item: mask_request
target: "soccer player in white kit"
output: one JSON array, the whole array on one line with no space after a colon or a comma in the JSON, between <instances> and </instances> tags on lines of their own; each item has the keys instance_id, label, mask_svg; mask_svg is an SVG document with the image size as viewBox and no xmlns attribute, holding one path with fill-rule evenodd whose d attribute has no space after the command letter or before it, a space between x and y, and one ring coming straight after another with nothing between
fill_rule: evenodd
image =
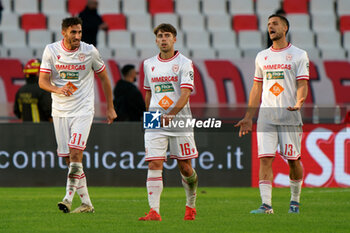
<instances>
[{"instance_id":1,"label":"soccer player in white kit","mask_svg":"<svg viewBox=\"0 0 350 233\"><path fill-rule=\"evenodd\" d=\"M86 179L82 166L83 154L90 130L94 114L94 72L97 74L101 81L106 98L107 106L107 120L109 124L117 117L113 106L111 85L103 62L96 48L92 45L81 42L82 30L82 22L80 18L73 17L62 20L62 30L63 40L47 45L44 51L40 70L39 83L41 88L52 93L52 114L57 144L58 146L57 152L59 156L64 157L69 168L67 180L66 194L62 201L58 203L59 209L66 213L95 212L89 196L87 188ZM76 191L82 202L81 206L71 212L72 201Z\"/></svg>"},{"instance_id":2,"label":"soccer player in white kit","mask_svg":"<svg viewBox=\"0 0 350 233\"><path fill-rule=\"evenodd\" d=\"M146 111L158 111L161 115L162 128L160 130L152 131L146 129L145 136L146 161L148 161L148 172L146 185L148 194L148 201L151 209L144 217L140 217L139 220L144 221L161 221L160 210L160 198L163 187L162 173L163 169L163 162L167 159L166 155L168 144L170 148L170 158L178 159L177 160L182 180L186 195L186 206L184 220L194 220L196 215L195 200L196 202L196 192L198 181L197 175L191 164L191 159L197 157L198 155L193 135L193 129L180 132L176 132L171 129L165 129L171 122L179 118L191 118L191 112L189 104L189 99L193 86L194 75L192 61L190 60L174 49L174 45L177 33L175 28L169 24L160 24L153 30L156 37L156 43L160 50L159 54L144 61L144 71L145 77L144 82Z\"/></svg>"},{"instance_id":3,"label":"soccer player in white kit","mask_svg":"<svg viewBox=\"0 0 350 233\"><path fill-rule=\"evenodd\" d=\"M240 126L239 136L245 135L252 130L252 119L259 105L261 98L261 102L257 125L258 152L258 156L260 160L259 179L259 188L262 201L262 205L257 209L250 212L255 214L262 213L272 214L273 212L271 201L272 195L272 184L273 178L272 163L277 150L278 144L280 145L279 151L280 155L287 159L290 169L290 181L291 197L289 213L299 213L299 205L303 174L303 168L300 162L301 141L302 133L302 122L300 110L307 96L308 89L309 69L309 60L306 52L292 45L286 41L286 37L289 27L289 23L287 19L280 15L270 15L268 22L268 29L269 35L273 43L271 47L258 53L255 64L255 73L254 82L250 94L248 109L244 118L236 124L236 127Z\"/></svg>"}]
</instances>

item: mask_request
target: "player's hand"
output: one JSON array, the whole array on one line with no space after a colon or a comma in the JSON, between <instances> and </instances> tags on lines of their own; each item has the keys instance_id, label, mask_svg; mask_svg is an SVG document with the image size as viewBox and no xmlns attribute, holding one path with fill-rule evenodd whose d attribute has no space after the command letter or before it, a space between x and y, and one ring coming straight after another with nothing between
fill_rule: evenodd
<instances>
[{"instance_id":1,"label":"player's hand","mask_svg":"<svg viewBox=\"0 0 350 233\"><path fill-rule=\"evenodd\" d=\"M236 127L240 127L239 133L239 137L241 137L249 133L249 131L252 131L252 121L253 120L244 118L238 122L235 126Z\"/></svg>"},{"instance_id":2,"label":"player's hand","mask_svg":"<svg viewBox=\"0 0 350 233\"><path fill-rule=\"evenodd\" d=\"M300 110L304 102L304 98L302 98L298 101L297 102L294 107L289 106L287 109L287 110L292 111L296 111Z\"/></svg>"},{"instance_id":3,"label":"player's hand","mask_svg":"<svg viewBox=\"0 0 350 233\"><path fill-rule=\"evenodd\" d=\"M117 115L114 109L115 108L110 108L109 110L108 108L106 113L107 119L107 123L109 124L113 123L114 119L118 118L117 117Z\"/></svg>"},{"instance_id":4,"label":"player's hand","mask_svg":"<svg viewBox=\"0 0 350 233\"><path fill-rule=\"evenodd\" d=\"M170 121L174 118L174 115L170 115L164 114L161 116L161 125L162 127L167 126L168 126Z\"/></svg>"},{"instance_id":5,"label":"player's hand","mask_svg":"<svg viewBox=\"0 0 350 233\"><path fill-rule=\"evenodd\" d=\"M301 108L297 106L291 107L291 106L287 108L287 110L292 111L297 111Z\"/></svg>"},{"instance_id":6,"label":"player's hand","mask_svg":"<svg viewBox=\"0 0 350 233\"><path fill-rule=\"evenodd\" d=\"M68 85L68 84L65 85L57 89L56 93L59 94L65 95L66 96L70 96L74 93L72 93L69 86Z\"/></svg>"}]
</instances>

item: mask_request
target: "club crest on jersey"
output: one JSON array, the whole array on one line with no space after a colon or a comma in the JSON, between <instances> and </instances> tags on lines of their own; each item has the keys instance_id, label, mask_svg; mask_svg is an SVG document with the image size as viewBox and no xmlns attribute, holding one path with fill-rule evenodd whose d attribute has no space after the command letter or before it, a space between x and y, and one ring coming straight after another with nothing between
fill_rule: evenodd
<instances>
[{"instance_id":1,"label":"club crest on jersey","mask_svg":"<svg viewBox=\"0 0 350 233\"><path fill-rule=\"evenodd\" d=\"M179 65L178 64L174 64L172 68L173 72L176 73L179 71Z\"/></svg>"},{"instance_id":2,"label":"club crest on jersey","mask_svg":"<svg viewBox=\"0 0 350 233\"><path fill-rule=\"evenodd\" d=\"M268 56L265 56L264 59L267 60Z\"/></svg>"},{"instance_id":3,"label":"club crest on jersey","mask_svg":"<svg viewBox=\"0 0 350 233\"><path fill-rule=\"evenodd\" d=\"M83 62L85 60L86 56L85 54L81 53L77 55L79 56L78 57L79 61Z\"/></svg>"},{"instance_id":4,"label":"club crest on jersey","mask_svg":"<svg viewBox=\"0 0 350 233\"><path fill-rule=\"evenodd\" d=\"M152 73L154 71L155 67L153 66L151 67Z\"/></svg>"},{"instance_id":5,"label":"club crest on jersey","mask_svg":"<svg viewBox=\"0 0 350 233\"><path fill-rule=\"evenodd\" d=\"M57 60L58 60L62 57L60 55L57 55Z\"/></svg>"},{"instance_id":6,"label":"club crest on jersey","mask_svg":"<svg viewBox=\"0 0 350 233\"><path fill-rule=\"evenodd\" d=\"M291 54L287 54L286 56L286 60L289 61L293 60L292 59L292 55Z\"/></svg>"}]
</instances>

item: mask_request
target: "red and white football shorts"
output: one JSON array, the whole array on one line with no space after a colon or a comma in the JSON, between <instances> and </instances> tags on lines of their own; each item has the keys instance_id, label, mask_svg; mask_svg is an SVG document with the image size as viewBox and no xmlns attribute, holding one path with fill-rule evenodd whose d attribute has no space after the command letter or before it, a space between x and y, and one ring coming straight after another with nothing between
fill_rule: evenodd
<instances>
[{"instance_id":1,"label":"red and white football shorts","mask_svg":"<svg viewBox=\"0 0 350 233\"><path fill-rule=\"evenodd\" d=\"M276 153L279 144L279 152L281 156L288 160L297 160L300 156L301 149L302 131L302 126L286 125L275 125L263 123L258 122L257 129L258 153L258 158L267 157L274 157Z\"/></svg>"},{"instance_id":2,"label":"red and white football shorts","mask_svg":"<svg viewBox=\"0 0 350 233\"><path fill-rule=\"evenodd\" d=\"M93 119L93 115L85 115L87 116L67 117L53 117L53 120L56 138L57 144L57 150L58 156L63 157L68 157L69 155L70 148L81 150L84 150L86 147L86 143L88 138L92 123Z\"/></svg>"},{"instance_id":3,"label":"red and white football shorts","mask_svg":"<svg viewBox=\"0 0 350 233\"><path fill-rule=\"evenodd\" d=\"M146 156L145 161L158 160L166 160L167 156L167 150L169 145L170 154L170 158L181 160L185 160L194 158L198 157L198 154L193 134L189 136L170 136L152 132L153 133L145 133L145 144Z\"/></svg>"}]
</instances>

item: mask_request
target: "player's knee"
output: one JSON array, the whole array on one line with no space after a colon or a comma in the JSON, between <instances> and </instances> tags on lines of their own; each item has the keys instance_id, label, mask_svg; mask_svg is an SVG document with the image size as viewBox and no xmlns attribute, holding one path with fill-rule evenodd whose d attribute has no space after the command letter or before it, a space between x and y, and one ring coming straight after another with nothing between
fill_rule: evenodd
<instances>
[{"instance_id":1,"label":"player's knee","mask_svg":"<svg viewBox=\"0 0 350 233\"><path fill-rule=\"evenodd\" d=\"M263 167L272 167L273 158L260 158L260 165Z\"/></svg>"},{"instance_id":2,"label":"player's knee","mask_svg":"<svg viewBox=\"0 0 350 233\"><path fill-rule=\"evenodd\" d=\"M150 161L148 165L148 168L151 170L162 170L163 168L163 162L165 161L161 160L152 160L154 161Z\"/></svg>"},{"instance_id":3,"label":"player's knee","mask_svg":"<svg viewBox=\"0 0 350 233\"><path fill-rule=\"evenodd\" d=\"M289 167L291 168L295 168L301 165L299 160L288 160Z\"/></svg>"},{"instance_id":4,"label":"player's knee","mask_svg":"<svg viewBox=\"0 0 350 233\"><path fill-rule=\"evenodd\" d=\"M70 161L73 162L82 162L82 159L83 155L82 151L73 149L74 150L71 150L70 154L69 158L70 156Z\"/></svg>"}]
</instances>

